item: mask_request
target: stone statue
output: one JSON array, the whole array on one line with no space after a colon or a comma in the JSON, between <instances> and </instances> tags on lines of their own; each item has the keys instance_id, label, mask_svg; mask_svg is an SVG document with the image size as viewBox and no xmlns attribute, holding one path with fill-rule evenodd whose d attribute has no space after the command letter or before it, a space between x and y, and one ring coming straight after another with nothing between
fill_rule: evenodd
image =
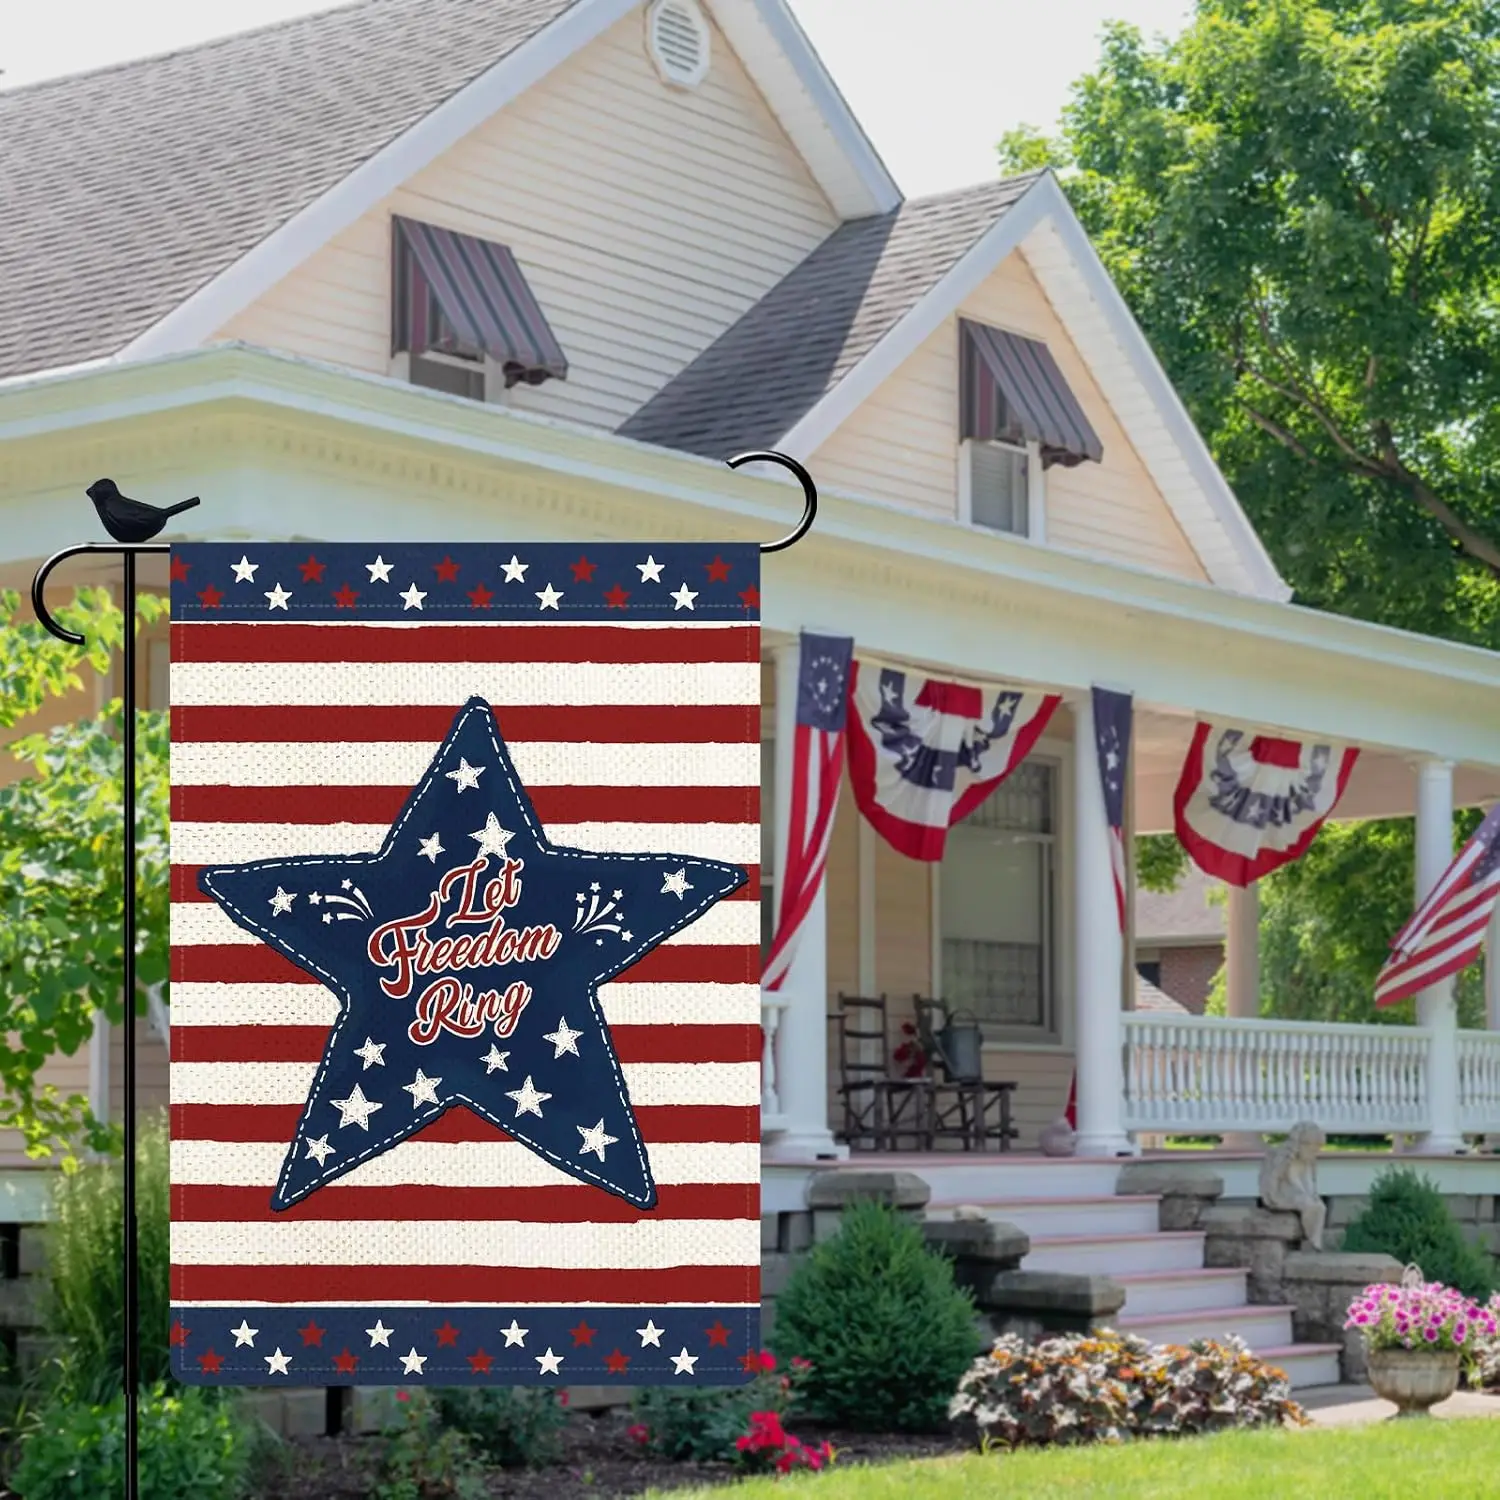
<instances>
[{"instance_id":1,"label":"stone statue","mask_svg":"<svg viewBox=\"0 0 1500 1500\"><path fill-rule=\"evenodd\" d=\"M1259 1181L1260 1200L1267 1209L1295 1212L1300 1215L1307 1244L1314 1250L1321 1250L1327 1212L1326 1206L1317 1191L1316 1174L1318 1156L1325 1143L1325 1132L1314 1122L1302 1122L1293 1127L1285 1142L1268 1150L1263 1159Z\"/></svg>"},{"instance_id":2,"label":"stone statue","mask_svg":"<svg viewBox=\"0 0 1500 1500\"><path fill-rule=\"evenodd\" d=\"M1039 1136L1039 1147L1044 1155L1055 1157L1067 1157L1075 1154L1076 1144L1076 1135L1073 1129L1068 1123L1066 1116L1061 1116L1043 1129Z\"/></svg>"}]
</instances>

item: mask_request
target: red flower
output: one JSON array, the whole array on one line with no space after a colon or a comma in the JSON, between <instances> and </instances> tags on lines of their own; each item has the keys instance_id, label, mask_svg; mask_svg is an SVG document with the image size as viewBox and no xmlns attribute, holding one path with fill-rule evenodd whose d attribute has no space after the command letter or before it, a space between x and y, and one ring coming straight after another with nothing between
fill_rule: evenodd
<instances>
[{"instance_id":1,"label":"red flower","mask_svg":"<svg viewBox=\"0 0 1500 1500\"><path fill-rule=\"evenodd\" d=\"M397 1390L396 1395L397 1401L405 1403L410 1401L411 1397L409 1392L405 1390Z\"/></svg>"},{"instance_id":2,"label":"red flower","mask_svg":"<svg viewBox=\"0 0 1500 1500\"><path fill-rule=\"evenodd\" d=\"M762 1350L759 1357L761 1368L767 1371L774 1371L776 1368L776 1360L774 1355L768 1350Z\"/></svg>"},{"instance_id":3,"label":"red flower","mask_svg":"<svg viewBox=\"0 0 1500 1500\"><path fill-rule=\"evenodd\" d=\"M790 1363L793 1369L802 1371L809 1370L813 1367L810 1360L800 1357L795 1356L791 1358Z\"/></svg>"},{"instance_id":4,"label":"red flower","mask_svg":"<svg viewBox=\"0 0 1500 1500\"><path fill-rule=\"evenodd\" d=\"M559 1392L558 1398L560 1405L565 1407L569 1405L569 1393L565 1389Z\"/></svg>"},{"instance_id":5,"label":"red flower","mask_svg":"<svg viewBox=\"0 0 1500 1500\"><path fill-rule=\"evenodd\" d=\"M626 1434L628 1438L640 1444L645 1445L650 1441L650 1429L645 1424L637 1423L627 1428Z\"/></svg>"}]
</instances>

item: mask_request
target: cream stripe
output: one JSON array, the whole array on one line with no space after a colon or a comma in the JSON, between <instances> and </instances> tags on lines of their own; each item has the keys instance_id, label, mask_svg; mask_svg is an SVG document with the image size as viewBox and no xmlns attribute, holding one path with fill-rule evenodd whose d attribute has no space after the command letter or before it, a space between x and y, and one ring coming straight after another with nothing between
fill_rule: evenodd
<instances>
[{"instance_id":1,"label":"cream stripe","mask_svg":"<svg viewBox=\"0 0 1500 1500\"><path fill-rule=\"evenodd\" d=\"M436 1143L409 1139L338 1179L338 1186L389 1187L408 1185L487 1188L526 1187L578 1187L578 1182L518 1142L470 1142ZM178 1140L171 1144L171 1182L180 1185L264 1186L269 1194L278 1180L288 1148L285 1144ZM714 1184L756 1186L760 1178L759 1146L754 1143L657 1143L648 1148L654 1179L661 1185Z\"/></svg>"},{"instance_id":2,"label":"cream stripe","mask_svg":"<svg viewBox=\"0 0 1500 1500\"><path fill-rule=\"evenodd\" d=\"M390 824L335 823L319 824L174 822L171 827L170 850L172 863L199 865L222 863L231 855L235 863L265 859L372 854L378 851L390 830ZM745 865L758 864L761 852L760 822L667 824L615 822L549 823L544 831L554 847L601 853L658 853L716 860Z\"/></svg>"},{"instance_id":3,"label":"cream stripe","mask_svg":"<svg viewBox=\"0 0 1500 1500\"><path fill-rule=\"evenodd\" d=\"M332 1026L341 1009L336 996L321 986L290 984L175 983L171 987L170 1015L173 1026L210 1027L244 1025L285 1026ZM760 990L757 984L619 983L602 985L599 992L606 1020L609 1025L758 1024L760 1020Z\"/></svg>"},{"instance_id":4,"label":"cream stripe","mask_svg":"<svg viewBox=\"0 0 1500 1500\"><path fill-rule=\"evenodd\" d=\"M319 1065L312 1063L177 1063L170 1064L170 1098L174 1104L244 1105L304 1105ZM761 1097L758 1063L642 1063L621 1065L630 1100L635 1107L676 1105L755 1106ZM399 1115L403 1108L410 1112L410 1101L394 1080L377 1093L386 1108ZM496 1076L493 1097L498 1116L503 1122L515 1105L504 1097L509 1088L520 1088L520 1083ZM342 1128L342 1135L351 1141L365 1134L352 1124ZM366 1079L366 1097L376 1098L378 1084ZM537 1077L537 1088L546 1090L548 1074ZM572 1021L576 1027L584 1023L582 1013ZM590 1045L587 1034L578 1046Z\"/></svg>"},{"instance_id":5,"label":"cream stripe","mask_svg":"<svg viewBox=\"0 0 1500 1500\"><path fill-rule=\"evenodd\" d=\"M759 1267L759 1220L645 1220L621 1224L571 1223L542 1226L520 1221L200 1222L172 1223L170 1240L172 1265L275 1265L292 1267L313 1265L468 1266L619 1270L672 1268L686 1265Z\"/></svg>"},{"instance_id":6,"label":"cream stripe","mask_svg":"<svg viewBox=\"0 0 1500 1500\"><path fill-rule=\"evenodd\" d=\"M175 663L171 666L170 701L174 707L215 706L353 706L442 705L457 711L470 696L479 695L494 704L570 706L689 706L760 705L761 671L759 660L741 663L435 662Z\"/></svg>"},{"instance_id":7,"label":"cream stripe","mask_svg":"<svg viewBox=\"0 0 1500 1500\"><path fill-rule=\"evenodd\" d=\"M665 945L758 945L760 937L760 916L758 904L746 901L721 901L703 913L686 927L666 939ZM264 939L238 926L216 903L172 903L170 937L173 946L216 944L260 946ZM423 899L420 884L413 882L414 904L419 905Z\"/></svg>"},{"instance_id":8,"label":"cream stripe","mask_svg":"<svg viewBox=\"0 0 1500 1500\"><path fill-rule=\"evenodd\" d=\"M391 742L359 743L210 742L173 744L169 770L173 786L411 786L423 777L437 748L436 742ZM760 781L760 746L756 743L639 743L511 741L507 745L522 781L529 786L732 786L758 789Z\"/></svg>"}]
</instances>

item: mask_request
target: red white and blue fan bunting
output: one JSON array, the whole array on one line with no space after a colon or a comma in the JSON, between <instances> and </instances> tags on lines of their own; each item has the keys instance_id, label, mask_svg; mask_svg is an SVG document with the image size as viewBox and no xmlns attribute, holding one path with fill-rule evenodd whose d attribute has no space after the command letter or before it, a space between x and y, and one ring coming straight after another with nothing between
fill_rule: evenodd
<instances>
[{"instance_id":1,"label":"red white and blue fan bunting","mask_svg":"<svg viewBox=\"0 0 1500 1500\"><path fill-rule=\"evenodd\" d=\"M171 1347L177 1378L204 1384L738 1384L759 1369L759 607L756 547L593 545L190 545L172 549Z\"/></svg>"},{"instance_id":2,"label":"red white and blue fan bunting","mask_svg":"<svg viewBox=\"0 0 1500 1500\"><path fill-rule=\"evenodd\" d=\"M1199 722L1177 783L1174 801L1177 836L1193 860L1206 874L1241 888L1297 858L1307 849L1345 790L1359 753L1356 748L1333 742L1302 742L1255 734L1250 730Z\"/></svg>"},{"instance_id":3,"label":"red white and blue fan bunting","mask_svg":"<svg viewBox=\"0 0 1500 1500\"><path fill-rule=\"evenodd\" d=\"M1047 726L1060 701L1060 695L1007 687L985 688L924 677L918 673L873 662L856 662L851 680L848 753L851 783L860 812L891 846L910 858L936 862L943 857L947 830L974 809L1020 764Z\"/></svg>"},{"instance_id":4,"label":"red white and blue fan bunting","mask_svg":"<svg viewBox=\"0 0 1500 1500\"><path fill-rule=\"evenodd\" d=\"M803 633L801 637L787 846L777 886L777 925L762 976L762 988L778 992L794 959L806 920L824 876L843 770L847 687L852 661L853 640Z\"/></svg>"}]
</instances>

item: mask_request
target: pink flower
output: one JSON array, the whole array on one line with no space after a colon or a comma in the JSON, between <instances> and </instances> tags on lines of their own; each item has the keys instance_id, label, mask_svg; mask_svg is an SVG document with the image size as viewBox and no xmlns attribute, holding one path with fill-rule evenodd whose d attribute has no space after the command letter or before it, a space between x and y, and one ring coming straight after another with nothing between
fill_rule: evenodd
<instances>
[{"instance_id":1,"label":"pink flower","mask_svg":"<svg viewBox=\"0 0 1500 1500\"><path fill-rule=\"evenodd\" d=\"M766 1371L774 1371L776 1368L776 1360L774 1355L768 1350L761 1350L759 1357L761 1368Z\"/></svg>"},{"instance_id":2,"label":"pink flower","mask_svg":"<svg viewBox=\"0 0 1500 1500\"><path fill-rule=\"evenodd\" d=\"M396 1401L405 1403L410 1401L410 1393L403 1389L396 1391Z\"/></svg>"},{"instance_id":3,"label":"pink flower","mask_svg":"<svg viewBox=\"0 0 1500 1500\"><path fill-rule=\"evenodd\" d=\"M626 1433L627 1437L639 1444L643 1445L649 1442L651 1436L649 1427L644 1424L636 1423L627 1428Z\"/></svg>"},{"instance_id":4,"label":"pink flower","mask_svg":"<svg viewBox=\"0 0 1500 1500\"><path fill-rule=\"evenodd\" d=\"M569 1405L569 1393L565 1390L559 1392L559 1404L565 1407Z\"/></svg>"},{"instance_id":5,"label":"pink flower","mask_svg":"<svg viewBox=\"0 0 1500 1500\"><path fill-rule=\"evenodd\" d=\"M794 1370L804 1371L812 1369L811 1361L801 1357L793 1356L790 1363Z\"/></svg>"}]
</instances>

